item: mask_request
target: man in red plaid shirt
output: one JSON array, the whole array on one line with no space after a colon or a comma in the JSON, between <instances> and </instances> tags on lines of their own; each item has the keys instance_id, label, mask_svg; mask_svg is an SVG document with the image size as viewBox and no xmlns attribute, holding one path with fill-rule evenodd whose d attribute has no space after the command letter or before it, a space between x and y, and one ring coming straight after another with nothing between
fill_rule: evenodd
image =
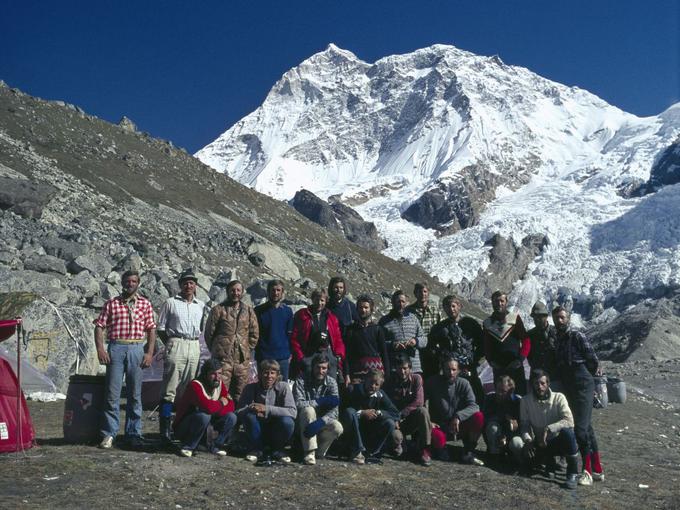
<instances>
[{"instance_id":1,"label":"man in red plaid shirt","mask_svg":"<svg viewBox=\"0 0 680 510\"><path fill-rule=\"evenodd\" d=\"M141 448L142 414L141 392L142 380L142 369L151 366L156 336L155 331L156 327L152 305L148 300L137 293L140 277L138 271L127 271L122 276L122 294L106 302L99 316L95 321L95 342L100 363L106 365L106 398L104 406L100 448L111 448L119 427L119 401L124 374L126 382L126 406L125 437L132 448ZM104 346L104 334L105 330L108 341L108 348Z\"/></svg>"}]
</instances>

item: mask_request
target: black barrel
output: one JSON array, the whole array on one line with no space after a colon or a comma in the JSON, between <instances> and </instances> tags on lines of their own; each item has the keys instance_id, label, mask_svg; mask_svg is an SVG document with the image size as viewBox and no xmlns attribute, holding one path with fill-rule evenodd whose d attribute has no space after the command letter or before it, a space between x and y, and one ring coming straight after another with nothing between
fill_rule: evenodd
<instances>
[{"instance_id":1,"label":"black barrel","mask_svg":"<svg viewBox=\"0 0 680 510\"><path fill-rule=\"evenodd\" d=\"M75 443L93 443L101 440L100 433L102 412L105 395L105 376L74 375L70 377L65 404L63 426L64 438L66 442Z\"/></svg>"}]
</instances>

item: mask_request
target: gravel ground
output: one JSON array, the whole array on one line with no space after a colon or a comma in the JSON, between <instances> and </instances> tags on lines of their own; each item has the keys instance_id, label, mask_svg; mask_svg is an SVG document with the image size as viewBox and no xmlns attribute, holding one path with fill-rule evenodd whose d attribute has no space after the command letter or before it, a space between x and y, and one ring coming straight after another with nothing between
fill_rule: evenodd
<instances>
[{"instance_id":1,"label":"gravel ground","mask_svg":"<svg viewBox=\"0 0 680 510\"><path fill-rule=\"evenodd\" d=\"M29 404L36 431L38 446L23 453L0 455L0 508L99 508L112 505L124 505L129 508L179 508L212 507L307 508L332 507L347 508L446 507L513 508L531 506L535 508L680 508L680 409L677 391L664 401L664 390L680 385L680 359L669 362L643 362L607 366L609 374L622 376L629 386L628 402L594 411L595 428L601 446L606 478L604 482L570 491L561 488L562 473L554 481L537 475L530 478L500 472L488 467L474 467L436 461L429 468L387 458L382 465L356 466L340 460L325 460L313 468L294 463L288 466L256 467L237 457L220 458L204 453L188 460L155 448L157 422L146 419L145 428L150 445L147 451L135 452L115 448L106 452L91 446L64 444L62 437L63 402ZM484 445L480 442L480 454L483 458Z\"/></svg>"}]
</instances>

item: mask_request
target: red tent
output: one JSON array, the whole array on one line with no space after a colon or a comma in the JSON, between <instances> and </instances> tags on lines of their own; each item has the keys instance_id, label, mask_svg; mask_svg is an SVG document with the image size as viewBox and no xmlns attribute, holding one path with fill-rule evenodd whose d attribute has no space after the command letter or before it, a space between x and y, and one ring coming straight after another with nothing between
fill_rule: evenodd
<instances>
[{"instance_id":1,"label":"red tent","mask_svg":"<svg viewBox=\"0 0 680 510\"><path fill-rule=\"evenodd\" d=\"M0 453L24 450L32 447L35 436L32 422L18 377L14 372L8 361L0 357ZM12 336L20 327L21 319L0 321L0 342ZM17 366L20 367L20 345L17 345Z\"/></svg>"}]
</instances>

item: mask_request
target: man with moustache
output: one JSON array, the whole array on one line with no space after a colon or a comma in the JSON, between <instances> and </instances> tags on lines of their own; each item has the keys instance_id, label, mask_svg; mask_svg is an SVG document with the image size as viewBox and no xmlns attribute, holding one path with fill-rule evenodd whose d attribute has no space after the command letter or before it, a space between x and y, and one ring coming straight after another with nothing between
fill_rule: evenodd
<instances>
[{"instance_id":1,"label":"man with moustache","mask_svg":"<svg viewBox=\"0 0 680 510\"><path fill-rule=\"evenodd\" d=\"M213 307L207 319L204 334L206 344L213 357L222 360L222 374L223 380L233 398L237 400L247 383L251 352L257 345L259 336L259 330L257 317L253 308L242 302L243 286L239 280L233 280L227 286L227 298L224 302Z\"/></svg>"},{"instance_id":2,"label":"man with moustache","mask_svg":"<svg viewBox=\"0 0 680 510\"><path fill-rule=\"evenodd\" d=\"M386 342L390 356L390 364L392 370L396 370L396 357L401 353L406 353L411 360L413 373L422 373L421 360L419 350L426 347L427 339L423 332L422 326L416 316L406 311L407 300L403 291L398 290L393 293L391 300L392 304L392 310L380 319L379 324L385 331Z\"/></svg>"},{"instance_id":3,"label":"man with moustache","mask_svg":"<svg viewBox=\"0 0 680 510\"><path fill-rule=\"evenodd\" d=\"M427 338L433 326L441 321L441 316L437 308L429 305L429 289L425 283L418 282L414 286L413 292L416 299L414 303L409 304L406 308L407 312L415 315L418 319L423 330L423 333ZM423 373L426 378L438 372L438 366L436 361L431 355L429 349L424 349L420 352L423 369Z\"/></svg>"},{"instance_id":4,"label":"man with moustache","mask_svg":"<svg viewBox=\"0 0 680 510\"><path fill-rule=\"evenodd\" d=\"M519 428L520 434L511 439L509 447L516 459L524 463L527 468L543 461L549 466L554 463L554 456L565 456L567 461L566 488L575 489L577 485L578 474L578 449L574 432L574 420L565 396L550 389L550 379L548 374L542 370L536 369L531 372L531 391L520 403L520 419Z\"/></svg>"},{"instance_id":5,"label":"man with moustache","mask_svg":"<svg viewBox=\"0 0 680 510\"><path fill-rule=\"evenodd\" d=\"M94 322L95 326L94 336L99 362L106 365L106 396L104 404L100 448L108 449L112 447L119 428L119 401L124 376L126 381L126 404L125 437L129 445L134 448L142 448L142 404L141 399L142 369L151 366L156 337L152 304L138 293L140 278L138 271L126 271L122 276L122 292L120 296L110 299L105 303L99 316ZM108 342L108 349L104 345L105 331Z\"/></svg>"},{"instance_id":6,"label":"man with moustache","mask_svg":"<svg viewBox=\"0 0 680 510\"><path fill-rule=\"evenodd\" d=\"M328 296L327 309L333 313L337 318L339 323L343 341L346 341L346 330L352 323L358 319L356 305L346 297L349 291L348 284L345 278L336 276L330 279L327 290Z\"/></svg>"},{"instance_id":7,"label":"man with moustache","mask_svg":"<svg viewBox=\"0 0 680 510\"><path fill-rule=\"evenodd\" d=\"M271 280L267 286L268 301L255 307L255 312L258 320L259 330L259 339L255 351L255 357L258 363L266 359L274 359L279 363L282 380L288 382L291 355L290 342L293 325L293 310L283 302L285 292L284 283L280 280Z\"/></svg>"},{"instance_id":8,"label":"man with moustache","mask_svg":"<svg viewBox=\"0 0 680 510\"><path fill-rule=\"evenodd\" d=\"M526 377L524 371L524 362L530 351L531 343L520 316L516 313L509 312L507 308L508 302L506 293L496 290L491 297L493 311L492 315L483 321L483 334L484 350L487 361L493 370L494 381L501 375L508 375L515 381L517 394L526 395Z\"/></svg>"},{"instance_id":9,"label":"man with moustache","mask_svg":"<svg viewBox=\"0 0 680 510\"><path fill-rule=\"evenodd\" d=\"M374 369L382 370L386 374L390 373L389 357L385 340L385 333L382 327L372 320L372 316L374 309L374 301L370 296L362 295L357 300L357 312L359 317L348 329L345 343L346 357L346 384L361 382L365 374Z\"/></svg>"},{"instance_id":10,"label":"man with moustache","mask_svg":"<svg viewBox=\"0 0 680 510\"><path fill-rule=\"evenodd\" d=\"M484 394L482 384L477 371L479 360L482 356L482 329L478 322L471 317L461 317L462 303L460 299L453 295L447 295L442 302L442 306L447 318L433 326L430 332L428 340L428 350L432 358L436 362L438 367L444 357L451 356L458 361L461 369L461 376L470 382L478 404L483 402Z\"/></svg>"},{"instance_id":11,"label":"man with moustache","mask_svg":"<svg viewBox=\"0 0 680 510\"><path fill-rule=\"evenodd\" d=\"M187 269L179 276L180 293L166 301L160 309L157 330L158 335L165 345L165 355L161 395L161 402L159 408L159 427L162 441L167 444L171 441L171 416L175 400L197 374L200 357L200 349L199 338L201 331L201 325L205 304L195 297L197 282L197 278L192 269Z\"/></svg>"}]
</instances>

